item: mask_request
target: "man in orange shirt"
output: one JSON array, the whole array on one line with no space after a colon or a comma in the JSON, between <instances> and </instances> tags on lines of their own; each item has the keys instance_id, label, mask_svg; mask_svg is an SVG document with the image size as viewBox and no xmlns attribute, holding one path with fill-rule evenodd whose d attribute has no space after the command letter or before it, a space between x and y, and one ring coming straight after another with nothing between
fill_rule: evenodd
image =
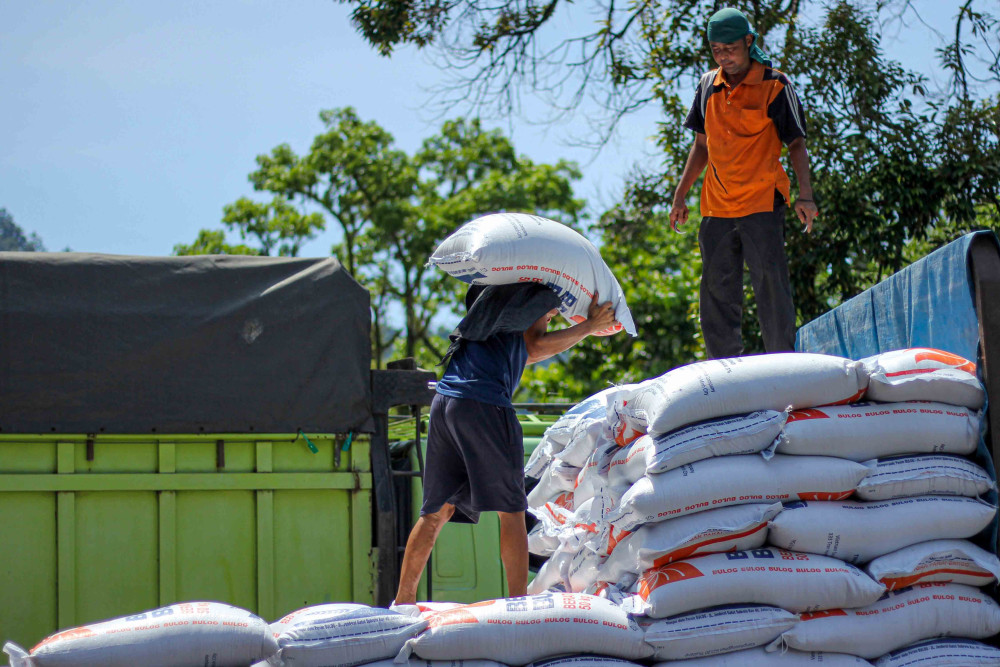
<instances>
[{"instance_id":1,"label":"man in orange shirt","mask_svg":"<svg viewBox=\"0 0 1000 667\"><path fill-rule=\"evenodd\" d=\"M758 36L743 13L729 7L714 14L708 24L708 40L718 68L703 75L684 126L697 133L669 212L671 225L675 230L689 218L685 198L698 176L708 167L701 194L702 221L699 236L703 267L700 292L701 324L708 355L713 358L740 356L743 351L741 331L744 260L749 268L765 348L768 353L795 349L795 314L784 247L784 214L790 198L790 181L780 162L782 144L786 145L800 187L794 211L808 233L818 213L812 194L803 111L787 77L772 67L757 43Z\"/></svg>"}]
</instances>

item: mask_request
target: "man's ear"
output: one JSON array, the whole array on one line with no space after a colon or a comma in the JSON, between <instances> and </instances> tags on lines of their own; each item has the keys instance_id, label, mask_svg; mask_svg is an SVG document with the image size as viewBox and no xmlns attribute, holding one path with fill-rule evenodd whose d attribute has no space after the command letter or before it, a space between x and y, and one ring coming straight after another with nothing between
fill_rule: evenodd
<instances>
[{"instance_id":1,"label":"man's ear","mask_svg":"<svg viewBox=\"0 0 1000 667\"><path fill-rule=\"evenodd\" d=\"M753 43L754 39L753 34L749 34L745 36L744 40L748 49L750 48Z\"/></svg>"}]
</instances>

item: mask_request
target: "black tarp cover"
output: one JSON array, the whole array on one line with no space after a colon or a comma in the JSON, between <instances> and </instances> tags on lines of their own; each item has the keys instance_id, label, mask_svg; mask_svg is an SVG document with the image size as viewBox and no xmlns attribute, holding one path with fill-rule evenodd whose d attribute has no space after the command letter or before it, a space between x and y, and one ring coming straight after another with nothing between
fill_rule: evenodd
<instances>
[{"instance_id":1,"label":"black tarp cover","mask_svg":"<svg viewBox=\"0 0 1000 667\"><path fill-rule=\"evenodd\" d=\"M0 253L0 433L296 433L345 433L352 430L371 431L370 398L369 296L334 258L310 259L230 256L142 257L78 253Z\"/></svg>"}]
</instances>

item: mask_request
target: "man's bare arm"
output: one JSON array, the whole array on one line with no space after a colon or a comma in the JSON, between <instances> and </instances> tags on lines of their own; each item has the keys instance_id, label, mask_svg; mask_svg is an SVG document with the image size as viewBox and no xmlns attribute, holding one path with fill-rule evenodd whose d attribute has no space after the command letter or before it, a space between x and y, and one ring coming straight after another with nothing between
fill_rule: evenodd
<instances>
[{"instance_id":1,"label":"man's bare arm","mask_svg":"<svg viewBox=\"0 0 1000 667\"><path fill-rule=\"evenodd\" d=\"M799 196L794 205L795 213L804 226L807 233L811 232L814 220L818 217L818 209L815 203L812 188L808 153L804 137L798 137L788 145L789 157L799 185Z\"/></svg>"},{"instance_id":2,"label":"man's bare arm","mask_svg":"<svg viewBox=\"0 0 1000 667\"><path fill-rule=\"evenodd\" d=\"M676 188L670 213L670 225L676 232L678 226L687 222L689 213L685 200L688 193L700 174L704 171L708 163L707 135L703 133L696 133L695 141L690 150L680 182Z\"/></svg>"},{"instance_id":3,"label":"man's bare arm","mask_svg":"<svg viewBox=\"0 0 1000 667\"><path fill-rule=\"evenodd\" d=\"M596 292L588 311L588 318L584 321L563 329L549 332L547 327L552 315L548 314L534 323L524 334L528 355L527 364L535 363L547 359L572 347L588 336L607 329L615 324L614 309L610 301L599 305L596 299L600 296Z\"/></svg>"}]
</instances>

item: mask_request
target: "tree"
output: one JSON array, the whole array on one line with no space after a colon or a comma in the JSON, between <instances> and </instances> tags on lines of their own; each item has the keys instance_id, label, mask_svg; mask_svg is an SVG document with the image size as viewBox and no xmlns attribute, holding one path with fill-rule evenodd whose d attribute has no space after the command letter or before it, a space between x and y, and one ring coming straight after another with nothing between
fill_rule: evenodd
<instances>
[{"instance_id":1,"label":"tree","mask_svg":"<svg viewBox=\"0 0 1000 667\"><path fill-rule=\"evenodd\" d=\"M286 143L257 158L258 169L248 177L256 190L276 195L268 206L243 198L225 207L224 224L256 242L254 246L227 246L222 231L203 231L192 246L178 246L175 251L210 252L297 253L302 242L332 219L340 228L342 239L332 250L346 268L372 295L374 363L395 355L414 356L424 365L435 365L446 347L446 330L441 329L440 316L460 304L465 285L426 265L429 255L450 232L475 216L499 210L523 210L556 217L574 225L584 204L573 197L571 182L580 175L572 163L537 164L517 153L509 140L496 130L486 131L477 120L450 120L412 156L395 147L392 135L375 123L362 121L351 108L322 111L320 117L326 130L315 138L308 153L299 156Z\"/></svg>"},{"instance_id":2,"label":"tree","mask_svg":"<svg viewBox=\"0 0 1000 667\"><path fill-rule=\"evenodd\" d=\"M200 230L196 239L192 244L176 244L173 249L173 254L180 256L214 254L237 255L259 255L264 254L261 249L251 247L243 244L233 245L226 242L224 230Z\"/></svg>"},{"instance_id":3,"label":"tree","mask_svg":"<svg viewBox=\"0 0 1000 667\"><path fill-rule=\"evenodd\" d=\"M787 240L791 275L800 324L810 320L966 229L997 228L1000 217L1000 30L986 0L963 0L956 8L953 31L938 34L941 68L949 77L948 89L932 91L927 80L885 57L880 32L921 18L911 0L887 0L872 6L842 0L827 4L802 0L759 0L741 3L765 41L768 52L790 77L806 107L815 194L822 213L814 234L804 235L790 213ZM663 226L663 209L673 191L692 139L681 123L688 109L683 102L702 72L714 67L704 38L705 20L723 3L698 0L642 0L625 4L601 0L589 4L603 18L593 27L553 40L548 27L581 6L556 0L519 0L490 4L469 0L446 4L343 0L355 8L353 16L358 31L384 54L407 42L433 48L455 75L454 86L440 98L448 105L460 100L503 114L516 110L521 93L542 93L557 110L572 110L589 94L608 112L599 122L599 145L627 113L653 103L665 112L657 140L664 156L662 167L636 176L622 203L601 220L604 254L617 274L671 281L668 262L640 251L616 265L615 251L632 238L668 253L653 229L637 234L642 225ZM537 373L592 386L598 376L606 375L612 355L596 354L585 344L573 351L564 367ZM651 331L683 336L690 332L652 292ZM623 346L620 374L631 378L647 344L611 342L609 347ZM762 351L752 298L743 312L747 352ZM684 362L699 357L697 344L679 360L670 350L656 349L657 359ZM699 258L692 243L683 260L694 266ZM664 319L672 322L672 330L661 329ZM396 22L386 22L392 7Z\"/></svg>"},{"instance_id":4,"label":"tree","mask_svg":"<svg viewBox=\"0 0 1000 667\"><path fill-rule=\"evenodd\" d=\"M377 269L369 279L384 288L393 301L403 307L405 326L398 334L400 355L421 357L425 363L436 363L446 347L433 328L433 321L442 308L462 303L463 284L426 265L426 261L438 243L462 224L481 214L501 210L526 211L558 218L573 225L577 220L584 203L574 198L570 182L580 176L575 165L561 161L553 165L537 164L523 156L518 156L511 142L499 130L485 131L478 120L459 119L445 122L440 133L426 140L412 160L418 179L408 206L400 208L400 215L372 225L365 233L362 246L373 261L360 271L365 275L373 268Z\"/></svg>"},{"instance_id":5,"label":"tree","mask_svg":"<svg viewBox=\"0 0 1000 667\"><path fill-rule=\"evenodd\" d=\"M0 251L35 251L44 252L45 248L40 238L34 232L27 238L22 229L16 224L12 215L4 208L0 208Z\"/></svg>"},{"instance_id":6,"label":"tree","mask_svg":"<svg viewBox=\"0 0 1000 667\"><path fill-rule=\"evenodd\" d=\"M796 85L801 99L809 101L808 128L814 187L823 215L812 235L805 235L790 215L787 241L791 275L800 325L810 320L962 233L981 228L1000 230L1000 137L997 99L973 100L961 86L959 99L935 97L928 92L926 80L884 57L875 16L843 1L832 6L820 27L801 27L790 36L784 53L790 71L801 72ZM664 218L686 147L683 134L666 127L660 138L668 166L663 172L638 176L620 205L603 217L601 227L605 258L618 274L639 279L622 281L634 308L648 308L644 317L636 316L642 338L636 342L611 340L609 347L617 352L595 354L588 344L574 350L563 367L535 371L530 375L535 391L550 391L552 387L574 387L577 397L601 389L600 379L627 380L655 375L667 367L696 360L703 352L696 337L697 307L685 322L666 295L686 286L685 297L692 304L697 301L697 250L694 244L672 244ZM748 352L762 352L753 299L747 299L744 312L744 336ZM645 350L649 333L659 340L687 340L688 347L677 354L659 344ZM680 281L684 268L670 262L678 251L693 270L693 280ZM646 283L663 286L637 296ZM625 259L617 250L624 247L635 250Z\"/></svg>"},{"instance_id":7,"label":"tree","mask_svg":"<svg viewBox=\"0 0 1000 667\"><path fill-rule=\"evenodd\" d=\"M906 265L906 248L923 240L936 228L973 223L978 206L1000 209L1000 143L996 128L997 100L977 104L971 100L935 101L927 96L926 81L884 57L874 17L843 1L831 7L823 27L803 29L785 50L792 70L809 73L800 78L801 97L813 101L809 122L810 144L816 195L824 214L813 235L804 235L795 224L789 226L790 265L800 321L808 321ZM832 62L830 53L844 54L839 62Z\"/></svg>"},{"instance_id":8,"label":"tree","mask_svg":"<svg viewBox=\"0 0 1000 667\"><path fill-rule=\"evenodd\" d=\"M619 278L639 333L636 339L620 333L608 338L589 338L562 356L560 363L529 367L522 384L525 393L533 399L545 402L557 397L576 400L605 388L609 382L636 382L703 357L705 348L701 339L697 307L701 264L697 252L697 213L693 212L686 233L676 234L669 226L669 205L657 181L637 177L623 197L623 201L602 216L596 227L600 234L603 257Z\"/></svg>"},{"instance_id":9,"label":"tree","mask_svg":"<svg viewBox=\"0 0 1000 667\"><path fill-rule=\"evenodd\" d=\"M728 4L746 10L774 56L784 63L784 46L802 28L808 14L822 15L827 3L817 0L759 0L725 3L715 0L638 0L624 3L613 0L593 0L583 5L565 0L508 0L492 3L481 0L420 0L338 0L352 8L352 22L360 35L384 56L403 45L431 49L454 78L441 92L445 105L471 102L474 108L494 110L502 118L517 110L521 94L539 93L557 109L571 110L588 96L606 110L601 138L626 114L649 103L660 103L670 121L677 117L679 92L692 86L700 74L713 66L704 36L707 16ZM911 0L881 0L877 3L854 3L875 9L887 26L923 23L938 37L944 66L953 72L955 88L1000 83L1000 38L996 17L984 9L996 5L989 0L965 0L956 4L954 29L946 34L927 24Z\"/></svg>"}]
</instances>

